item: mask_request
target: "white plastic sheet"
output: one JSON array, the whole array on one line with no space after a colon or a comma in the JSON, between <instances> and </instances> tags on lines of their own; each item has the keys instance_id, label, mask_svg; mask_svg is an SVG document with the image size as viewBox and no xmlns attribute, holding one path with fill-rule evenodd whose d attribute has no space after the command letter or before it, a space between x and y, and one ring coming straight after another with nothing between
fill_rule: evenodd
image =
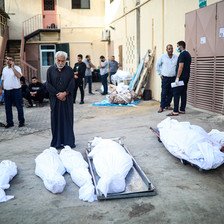
<instances>
[{"instance_id":1,"label":"white plastic sheet","mask_svg":"<svg viewBox=\"0 0 224 224\"><path fill-rule=\"evenodd\" d=\"M113 75L112 74L111 79L116 81L119 80L119 81L122 80L131 80L132 78L131 74L127 71L120 70L116 70L118 71Z\"/></svg>"},{"instance_id":2,"label":"white plastic sheet","mask_svg":"<svg viewBox=\"0 0 224 224\"><path fill-rule=\"evenodd\" d=\"M224 145L224 132L220 132L220 131L216 129L212 129L211 132L208 133L209 136L217 142L223 147Z\"/></svg>"},{"instance_id":3,"label":"white plastic sheet","mask_svg":"<svg viewBox=\"0 0 224 224\"><path fill-rule=\"evenodd\" d=\"M127 153L121 145L112 140L108 139L95 138L92 145L95 146L89 154L89 157L93 159L93 162L97 173L100 177L97 185L97 189L101 191L106 198L108 193L114 193L123 192L126 186L125 183L125 179L129 171L133 165L132 157Z\"/></svg>"},{"instance_id":4,"label":"white plastic sheet","mask_svg":"<svg viewBox=\"0 0 224 224\"><path fill-rule=\"evenodd\" d=\"M192 125L188 122L180 122L167 118L157 125L160 133L160 138L163 143L168 151L176 157L182 159L186 160L198 166L203 169L207 170L216 168L224 163L224 153L220 152L221 146L215 139L210 137L200 126Z\"/></svg>"},{"instance_id":5,"label":"white plastic sheet","mask_svg":"<svg viewBox=\"0 0 224 224\"><path fill-rule=\"evenodd\" d=\"M10 187L9 183L17 173L17 167L15 163L9 160L3 160L0 164L0 203L3 202L5 202L13 198L14 198L14 196L6 195L4 191L4 190L9 188Z\"/></svg>"},{"instance_id":6,"label":"white plastic sheet","mask_svg":"<svg viewBox=\"0 0 224 224\"><path fill-rule=\"evenodd\" d=\"M61 150L60 157L62 161L64 166L69 174L71 174L71 177L74 183L78 185L80 187L79 192L79 199L85 201L92 202L96 200L96 196L94 194L94 187L92 183L92 178L88 170L88 163L84 160L82 155L81 153L71 149L69 146L65 146L65 148Z\"/></svg>"},{"instance_id":7,"label":"white plastic sheet","mask_svg":"<svg viewBox=\"0 0 224 224\"><path fill-rule=\"evenodd\" d=\"M43 181L46 188L53 193L59 193L63 192L66 183L64 178L63 175L66 171L61 160L57 150L55 148L49 147L51 148L44 150L40 155L39 154L35 160L36 163L35 174L40 177Z\"/></svg>"}]
</instances>

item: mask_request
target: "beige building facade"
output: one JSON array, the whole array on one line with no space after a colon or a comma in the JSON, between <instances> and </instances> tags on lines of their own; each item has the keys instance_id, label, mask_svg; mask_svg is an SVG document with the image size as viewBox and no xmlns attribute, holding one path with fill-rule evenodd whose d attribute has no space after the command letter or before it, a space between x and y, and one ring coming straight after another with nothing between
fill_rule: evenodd
<instances>
[{"instance_id":1,"label":"beige building facade","mask_svg":"<svg viewBox=\"0 0 224 224\"><path fill-rule=\"evenodd\" d=\"M36 70L35 72L40 78L42 82L46 81L46 72L48 68L53 62L55 52L59 50L64 50L69 54L68 63L72 68L77 60L77 55L82 54L84 58L88 54L91 56L93 65L99 66L99 56L105 55L106 49L106 42L102 41L102 31L105 26L105 7L104 0L82 0L78 1L68 0L43 0L39 1L35 0L7 0L5 3L5 11L9 14L10 18L8 23L9 27L9 39L11 44L21 40L20 58L26 62L20 61L25 67L28 62L29 66L26 70L27 72L30 68ZM15 46L19 48L20 46Z\"/></svg>"},{"instance_id":2,"label":"beige building facade","mask_svg":"<svg viewBox=\"0 0 224 224\"><path fill-rule=\"evenodd\" d=\"M166 52L166 45L171 43L174 47L174 53L178 55L176 51L176 43L181 40L185 40L185 14L199 8L199 1L197 0L138 0L105 0L105 28L110 30L111 38L110 38L114 48L112 51L110 44L108 44L108 56L113 52L116 58L119 58L119 49L122 45L122 65L124 70L127 70L134 75L140 60L144 57L148 49L153 49L156 45L156 50L155 63L160 55ZM161 86L160 78L156 72L155 64L150 78L150 88L152 91L152 97L157 100L160 100ZM207 6L220 1L215 0L207 0Z\"/></svg>"}]
</instances>

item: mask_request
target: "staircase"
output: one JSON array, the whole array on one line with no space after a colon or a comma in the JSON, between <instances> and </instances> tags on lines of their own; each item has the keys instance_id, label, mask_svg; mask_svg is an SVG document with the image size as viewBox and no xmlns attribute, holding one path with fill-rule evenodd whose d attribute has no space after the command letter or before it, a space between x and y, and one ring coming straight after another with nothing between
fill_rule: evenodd
<instances>
[{"instance_id":1,"label":"staircase","mask_svg":"<svg viewBox=\"0 0 224 224\"><path fill-rule=\"evenodd\" d=\"M6 59L7 55L10 55L15 57L15 65L16 65L21 67L20 60L20 51L21 41L19 40L8 40L7 46L6 49L5 56L4 65L6 65Z\"/></svg>"}]
</instances>

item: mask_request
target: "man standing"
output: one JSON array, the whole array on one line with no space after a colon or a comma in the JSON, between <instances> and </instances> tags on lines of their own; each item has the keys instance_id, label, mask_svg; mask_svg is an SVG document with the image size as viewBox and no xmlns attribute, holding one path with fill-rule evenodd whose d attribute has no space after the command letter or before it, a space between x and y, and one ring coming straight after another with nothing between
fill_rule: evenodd
<instances>
[{"instance_id":1,"label":"man standing","mask_svg":"<svg viewBox=\"0 0 224 224\"><path fill-rule=\"evenodd\" d=\"M118 71L116 70L120 67L119 66L117 61L115 61L115 56L113 56L112 55L111 60L109 63L109 68L110 80L110 84L112 84L111 77L113 75Z\"/></svg>"},{"instance_id":2,"label":"man standing","mask_svg":"<svg viewBox=\"0 0 224 224\"><path fill-rule=\"evenodd\" d=\"M95 68L95 67L91 62L91 60L90 55L86 55L86 60L82 61L86 64L85 77L85 89L88 82L89 88L89 94L95 95L94 94L93 92L92 94L92 73L91 68Z\"/></svg>"},{"instance_id":3,"label":"man standing","mask_svg":"<svg viewBox=\"0 0 224 224\"><path fill-rule=\"evenodd\" d=\"M107 95L108 93L108 86L107 82L108 72L108 60L107 62L104 56L100 56L100 67L99 65L100 71L101 79L104 90L105 91L101 94L103 95Z\"/></svg>"},{"instance_id":4,"label":"man standing","mask_svg":"<svg viewBox=\"0 0 224 224\"><path fill-rule=\"evenodd\" d=\"M164 54L160 56L156 64L156 68L157 72L160 76L162 85L161 86L162 90L161 95L161 100L160 109L158 110L158 114L159 113L163 112L164 109L172 110L173 109L170 105L173 95L171 85L171 83L175 81L176 70L177 60L178 57L174 54L173 53L173 46L170 44L168 44L166 48L167 53Z\"/></svg>"},{"instance_id":5,"label":"man standing","mask_svg":"<svg viewBox=\"0 0 224 224\"><path fill-rule=\"evenodd\" d=\"M5 108L7 124L6 123L5 128L8 128L14 126L13 119L12 108L12 104L14 103L17 109L18 113L19 127L23 127L25 122L23 109L22 104L22 93L20 89L21 88L20 79L22 75L20 67L15 65L15 60L13 56L7 56L7 66L3 69L1 81L2 79L2 81L0 89L0 95L2 95L2 91L4 88Z\"/></svg>"},{"instance_id":6,"label":"man standing","mask_svg":"<svg viewBox=\"0 0 224 224\"><path fill-rule=\"evenodd\" d=\"M73 100L74 78L74 73L71 67L66 65L67 53L62 51L58 51L55 56L56 63L50 67L47 72L47 84L46 86L49 93L51 113L51 126L52 136L51 147L54 147L58 149L62 148L64 146L68 145L72 148L76 147L75 146L75 138L73 130Z\"/></svg>"},{"instance_id":7,"label":"man standing","mask_svg":"<svg viewBox=\"0 0 224 224\"><path fill-rule=\"evenodd\" d=\"M191 56L187 50L185 49L186 45L184 41L179 41L177 44L177 52L180 52L180 54L178 58L176 69L176 78L175 82L177 86L173 88L174 102L174 109L172 113L166 115L169 116L176 116L180 114L185 114L186 103L187 99L187 89L188 83L190 76L190 72ZM184 83L184 85L183 86L179 86L179 81L183 81ZM179 108L179 101L181 97L181 102L180 111Z\"/></svg>"},{"instance_id":8,"label":"man standing","mask_svg":"<svg viewBox=\"0 0 224 224\"><path fill-rule=\"evenodd\" d=\"M83 57L80 53L78 56L78 62L75 64L73 69L74 73L75 80L74 97L73 101L75 104L78 87L80 89L81 97L81 99L80 104L84 104L84 95L83 80L85 77L86 64L83 62L82 61Z\"/></svg>"}]
</instances>

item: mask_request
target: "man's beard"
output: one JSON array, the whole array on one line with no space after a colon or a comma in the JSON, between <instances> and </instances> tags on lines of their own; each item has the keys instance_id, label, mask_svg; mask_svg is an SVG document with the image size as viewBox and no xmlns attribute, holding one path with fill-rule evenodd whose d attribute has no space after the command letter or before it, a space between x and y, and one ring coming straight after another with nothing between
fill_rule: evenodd
<instances>
[{"instance_id":1,"label":"man's beard","mask_svg":"<svg viewBox=\"0 0 224 224\"><path fill-rule=\"evenodd\" d=\"M62 69L65 65L66 64L62 65L59 65L56 63L58 69Z\"/></svg>"}]
</instances>

